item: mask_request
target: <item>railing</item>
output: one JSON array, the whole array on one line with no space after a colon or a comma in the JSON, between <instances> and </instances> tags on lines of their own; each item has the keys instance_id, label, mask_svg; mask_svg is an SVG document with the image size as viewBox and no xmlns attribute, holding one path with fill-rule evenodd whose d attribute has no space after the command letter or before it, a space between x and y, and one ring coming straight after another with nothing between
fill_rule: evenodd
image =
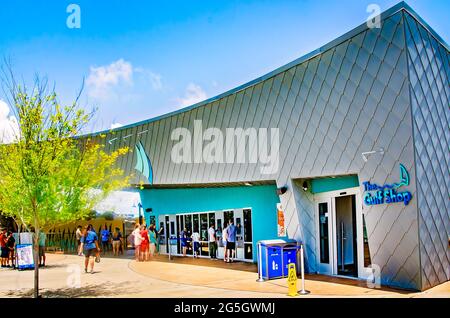
<instances>
[{"instance_id":1,"label":"railing","mask_svg":"<svg viewBox=\"0 0 450 318\"><path fill-rule=\"evenodd\" d=\"M58 249L63 251L66 253L76 253L77 251L78 245L75 232L68 231L62 230L64 231L59 231L51 232L47 233L46 247L50 250L54 249Z\"/></svg>"},{"instance_id":2,"label":"railing","mask_svg":"<svg viewBox=\"0 0 450 318\"><path fill-rule=\"evenodd\" d=\"M47 236L46 243L46 247L48 250L52 250L56 251L59 250L65 253L77 253L78 245L76 238L76 230L72 231L68 230L62 230L64 231L57 230L59 231L51 231L45 235ZM122 248L123 251L127 250L128 244L127 245L128 239L128 235L123 237L123 241Z\"/></svg>"}]
</instances>

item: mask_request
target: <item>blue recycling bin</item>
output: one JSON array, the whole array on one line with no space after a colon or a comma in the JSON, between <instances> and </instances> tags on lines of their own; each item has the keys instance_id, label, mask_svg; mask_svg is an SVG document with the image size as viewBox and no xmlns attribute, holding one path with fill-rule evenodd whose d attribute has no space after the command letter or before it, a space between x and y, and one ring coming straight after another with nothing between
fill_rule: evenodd
<instances>
[{"instance_id":1,"label":"blue recycling bin","mask_svg":"<svg viewBox=\"0 0 450 318\"><path fill-rule=\"evenodd\" d=\"M274 240L266 240L258 242L258 269L259 277L265 280L287 277L288 273L288 267L290 263L295 263L298 272L298 255L297 251L299 246L295 240L285 239L276 239Z\"/></svg>"}]
</instances>

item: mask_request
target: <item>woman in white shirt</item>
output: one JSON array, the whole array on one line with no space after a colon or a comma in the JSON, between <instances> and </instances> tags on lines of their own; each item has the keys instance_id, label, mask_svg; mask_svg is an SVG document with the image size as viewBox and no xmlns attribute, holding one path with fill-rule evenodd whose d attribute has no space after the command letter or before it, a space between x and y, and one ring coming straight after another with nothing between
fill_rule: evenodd
<instances>
[{"instance_id":1,"label":"woman in white shirt","mask_svg":"<svg viewBox=\"0 0 450 318\"><path fill-rule=\"evenodd\" d=\"M224 249L224 262L227 262L227 248L228 232L228 227L226 227L225 229L224 227L222 234L222 238Z\"/></svg>"},{"instance_id":2,"label":"woman in white shirt","mask_svg":"<svg viewBox=\"0 0 450 318\"><path fill-rule=\"evenodd\" d=\"M194 255L194 258L198 258L199 254L200 240L200 234L199 234L197 229L194 229L194 231L192 235L191 236L193 243L194 252L193 250Z\"/></svg>"},{"instance_id":3,"label":"woman in white shirt","mask_svg":"<svg viewBox=\"0 0 450 318\"><path fill-rule=\"evenodd\" d=\"M132 234L134 238L135 258L136 261L140 261L141 257L140 252L140 246L142 241L142 237L140 233L141 229L140 230L141 226L138 224L136 224L135 227L134 232L133 230Z\"/></svg>"}]
</instances>

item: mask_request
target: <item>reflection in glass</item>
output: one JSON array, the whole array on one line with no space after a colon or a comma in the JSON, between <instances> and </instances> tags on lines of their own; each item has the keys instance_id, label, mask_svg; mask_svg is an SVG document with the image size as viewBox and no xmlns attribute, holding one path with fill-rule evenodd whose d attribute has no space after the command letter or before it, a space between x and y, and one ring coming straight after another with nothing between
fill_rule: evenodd
<instances>
[{"instance_id":1,"label":"reflection in glass","mask_svg":"<svg viewBox=\"0 0 450 318\"><path fill-rule=\"evenodd\" d=\"M326 203L319 203L319 223L320 245L320 262L326 264L330 263L329 262L329 254L328 219L328 204Z\"/></svg>"},{"instance_id":2,"label":"reflection in glass","mask_svg":"<svg viewBox=\"0 0 450 318\"><path fill-rule=\"evenodd\" d=\"M244 223L244 241L247 242L252 242L252 232L251 215L251 211L250 209L246 209L243 211Z\"/></svg>"},{"instance_id":3,"label":"reflection in glass","mask_svg":"<svg viewBox=\"0 0 450 318\"><path fill-rule=\"evenodd\" d=\"M365 215L363 214L362 214L363 226L363 237L364 255L364 267L368 267L372 264L371 261L370 251L368 237L367 232L365 219Z\"/></svg>"},{"instance_id":4,"label":"reflection in glass","mask_svg":"<svg viewBox=\"0 0 450 318\"><path fill-rule=\"evenodd\" d=\"M208 241L208 232L207 234L208 226L207 215L206 213L202 213L201 215L200 213L200 240L203 241Z\"/></svg>"}]
</instances>

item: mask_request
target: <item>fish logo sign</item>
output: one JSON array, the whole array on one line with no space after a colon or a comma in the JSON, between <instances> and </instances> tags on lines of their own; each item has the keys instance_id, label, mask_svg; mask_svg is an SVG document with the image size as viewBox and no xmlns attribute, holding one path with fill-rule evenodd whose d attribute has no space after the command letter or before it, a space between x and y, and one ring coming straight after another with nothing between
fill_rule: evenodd
<instances>
[{"instance_id":1,"label":"fish logo sign","mask_svg":"<svg viewBox=\"0 0 450 318\"><path fill-rule=\"evenodd\" d=\"M153 184L153 174L151 162L144 149L141 142L140 141L135 145L136 155L136 164L135 169L148 179L149 184Z\"/></svg>"}]
</instances>

